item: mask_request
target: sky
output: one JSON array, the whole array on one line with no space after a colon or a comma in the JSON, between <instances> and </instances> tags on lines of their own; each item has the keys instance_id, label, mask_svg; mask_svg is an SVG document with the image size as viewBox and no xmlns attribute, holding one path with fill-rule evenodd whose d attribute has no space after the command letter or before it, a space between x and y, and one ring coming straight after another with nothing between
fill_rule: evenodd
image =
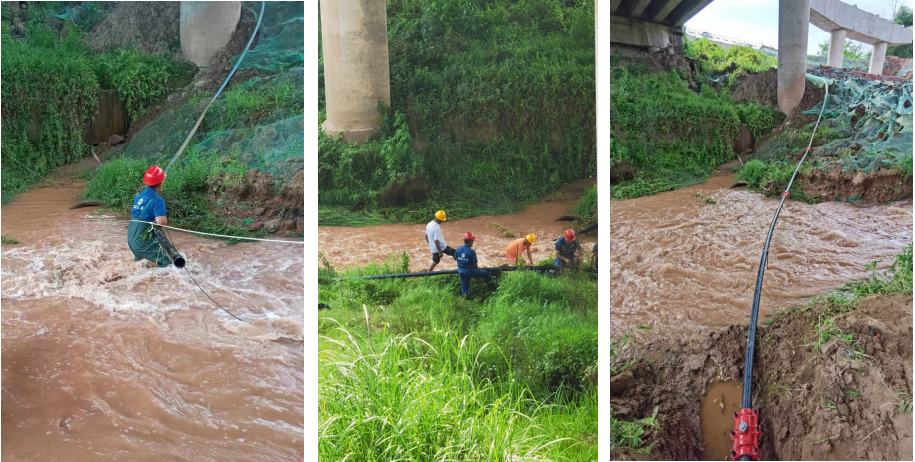
<instances>
[{"instance_id":1,"label":"sky","mask_svg":"<svg viewBox=\"0 0 915 462\"><path fill-rule=\"evenodd\" d=\"M711 33L756 44L763 43L777 48L778 28L778 0L714 0L684 25L691 30L707 31ZM892 17L892 10L887 0L844 0L845 2L856 6L861 9L888 19ZM808 54L819 54L819 44L829 40L829 34L810 23L808 31ZM873 46L862 44L862 52L870 52ZM912 7L914 3L910 0L902 3Z\"/></svg>"}]
</instances>

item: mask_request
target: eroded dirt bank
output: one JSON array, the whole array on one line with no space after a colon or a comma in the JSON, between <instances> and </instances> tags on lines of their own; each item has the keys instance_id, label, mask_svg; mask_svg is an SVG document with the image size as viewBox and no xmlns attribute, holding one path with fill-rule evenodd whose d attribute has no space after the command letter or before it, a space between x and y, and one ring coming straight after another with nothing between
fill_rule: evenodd
<instances>
[{"instance_id":1,"label":"eroded dirt bank","mask_svg":"<svg viewBox=\"0 0 915 462\"><path fill-rule=\"evenodd\" d=\"M912 460L912 414L904 409L912 394L912 295L873 295L862 299L856 310L836 316L834 327L856 339L853 343L819 342L815 325L822 324L830 308L824 302L777 315L771 324L758 326L753 381L753 405L761 415L760 460ZM732 428L731 399L725 398L720 416L699 411L708 400L719 400L726 395L720 393L717 380L737 389L743 373L747 326L737 325L677 341L666 340L628 347L619 355L622 363L634 358L644 359L611 379L611 405L617 418L624 420L648 417L656 406L662 423L650 458L657 460L725 460L730 443L723 428ZM623 451L614 453L614 460L641 456ZM724 420L725 426L717 422L701 422L700 413L707 420Z\"/></svg>"}]
</instances>

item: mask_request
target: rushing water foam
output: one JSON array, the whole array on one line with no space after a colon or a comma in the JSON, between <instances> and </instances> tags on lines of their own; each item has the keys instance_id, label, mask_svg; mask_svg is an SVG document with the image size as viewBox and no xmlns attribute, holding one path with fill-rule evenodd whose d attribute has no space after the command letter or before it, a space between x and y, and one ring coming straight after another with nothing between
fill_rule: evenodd
<instances>
[{"instance_id":1,"label":"rushing water foam","mask_svg":"<svg viewBox=\"0 0 915 462\"><path fill-rule=\"evenodd\" d=\"M172 232L173 242L188 260L188 269L216 301L249 323L238 322L207 299L184 272L174 268L150 269L135 261L126 244L126 221L69 208L78 186L57 190L43 188L24 194L3 209L3 234L19 238L23 245L2 247L3 455L16 460L134 460L141 453L144 460L302 460L303 430L303 259L298 249L292 253L280 244L248 243L233 245Z\"/></svg>"}]
</instances>

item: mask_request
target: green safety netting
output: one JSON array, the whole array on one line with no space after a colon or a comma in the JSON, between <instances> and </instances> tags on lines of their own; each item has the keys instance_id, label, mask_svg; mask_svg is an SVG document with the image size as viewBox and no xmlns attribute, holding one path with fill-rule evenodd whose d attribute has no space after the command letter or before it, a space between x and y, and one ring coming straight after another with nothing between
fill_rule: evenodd
<instances>
[{"instance_id":1,"label":"green safety netting","mask_svg":"<svg viewBox=\"0 0 915 462\"><path fill-rule=\"evenodd\" d=\"M869 173L875 170L893 167L912 162L913 144L913 82L890 82L870 81L858 78L825 78L829 83L829 95L811 155L819 161L820 168L839 167L846 171L859 170ZM788 154L797 154L809 141L811 126L793 135L781 135L772 139L758 149L757 158L764 161L782 159ZM822 101L802 114L818 115L823 107ZM808 74L808 81L820 87L825 84L821 78Z\"/></svg>"},{"instance_id":2,"label":"green safety netting","mask_svg":"<svg viewBox=\"0 0 915 462\"><path fill-rule=\"evenodd\" d=\"M239 68L243 69L254 68L273 71L304 65L304 2L266 2L264 14L256 45L253 49L249 50ZM244 6L256 12L260 11L260 2L242 2ZM234 65L238 57L233 58Z\"/></svg>"},{"instance_id":3,"label":"green safety netting","mask_svg":"<svg viewBox=\"0 0 915 462\"><path fill-rule=\"evenodd\" d=\"M242 80L238 73L211 107L185 153L176 161L176 169L196 158L228 157L248 167L273 174L277 185L292 180L296 172L304 169L304 124L303 111L304 83L302 17L304 11L303 2L267 2L256 48L249 50L239 68L258 68L269 75ZM167 163L182 144L212 95L204 92L179 107L166 111L136 134L123 150L123 156L146 159L151 162ZM261 2L244 2L244 6L259 13ZM294 41L290 36L296 34L298 38ZM270 62L273 57L280 61Z\"/></svg>"},{"instance_id":4,"label":"green safety netting","mask_svg":"<svg viewBox=\"0 0 915 462\"><path fill-rule=\"evenodd\" d=\"M833 130L836 138L815 149L813 155L836 157L832 160L847 170L862 170L868 172L881 168L888 168L904 162L911 162L913 149L913 86L911 82L880 82L861 79L827 79L829 83L829 93L823 125ZM821 102L803 114L819 114L823 104ZM822 86L822 81L818 78L808 75L808 80Z\"/></svg>"}]
</instances>

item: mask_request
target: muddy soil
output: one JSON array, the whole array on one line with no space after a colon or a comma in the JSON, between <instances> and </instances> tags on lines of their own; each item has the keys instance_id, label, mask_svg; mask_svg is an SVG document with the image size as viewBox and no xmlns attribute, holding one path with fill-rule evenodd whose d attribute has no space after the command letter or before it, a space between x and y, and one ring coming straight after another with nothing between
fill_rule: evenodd
<instances>
[{"instance_id":1,"label":"muddy soil","mask_svg":"<svg viewBox=\"0 0 915 462\"><path fill-rule=\"evenodd\" d=\"M109 16L104 19L87 38L88 45L96 52L104 52L112 46L124 47L130 45L135 46L145 53L172 54L177 58L181 58L180 45L180 4L176 2L118 2L116 7Z\"/></svg>"},{"instance_id":2,"label":"muddy soil","mask_svg":"<svg viewBox=\"0 0 915 462\"><path fill-rule=\"evenodd\" d=\"M765 106L777 108L777 69L773 68L757 74L739 74L737 78L738 82L729 94L735 102L752 101ZM804 96L796 112L807 111L823 99L825 90L807 80Z\"/></svg>"},{"instance_id":3,"label":"muddy soil","mask_svg":"<svg viewBox=\"0 0 915 462\"><path fill-rule=\"evenodd\" d=\"M852 201L863 204L881 204L900 199L912 197L913 191L913 184L910 178L907 182L903 173L898 170L879 170L869 173L862 171L851 171L815 169L808 173L799 174L799 185L808 197L816 198L822 201Z\"/></svg>"},{"instance_id":4,"label":"muddy soil","mask_svg":"<svg viewBox=\"0 0 915 462\"><path fill-rule=\"evenodd\" d=\"M853 355L848 347L831 341L814 350L817 336L814 327L828 307L821 303L779 314L769 326L758 325L753 381L753 406L761 415L760 460L912 460L912 414L898 411L900 402L912 394L912 295L872 295L861 300L857 309L836 317L836 327L853 336L864 356ZM716 391L707 396L713 385L730 381L732 388L742 381L747 330L746 325L735 325L724 329L679 340L660 340L644 345L631 345L620 353L621 364L635 357L643 360L611 378L611 403L615 417L626 420L648 417L657 406L662 427L652 437L655 444L650 456L653 460L725 460L728 454L708 454L706 446L721 435L703 434L703 428L726 428L734 415L722 409L719 422L699 422L715 413L701 412L702 403L721 398L731 407L733 399ZM626 459L644 456L617 450L612 459ZM728 449L715 444L717 450Z\"/></svg>"}]
</instances>

